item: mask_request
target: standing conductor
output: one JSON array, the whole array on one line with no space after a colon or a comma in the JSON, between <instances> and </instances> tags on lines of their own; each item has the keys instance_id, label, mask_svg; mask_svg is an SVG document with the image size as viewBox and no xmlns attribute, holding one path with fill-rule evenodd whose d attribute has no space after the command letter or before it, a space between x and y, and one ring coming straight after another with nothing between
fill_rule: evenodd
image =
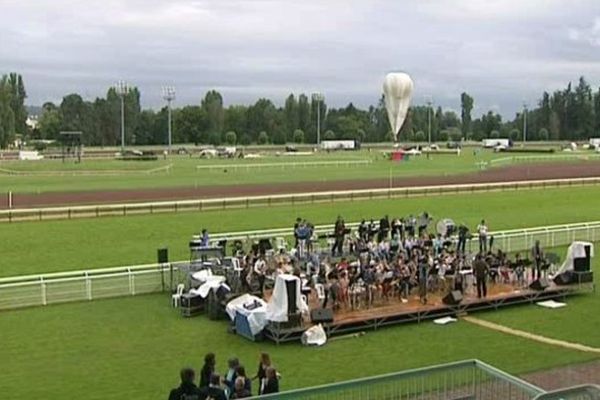
<instances>
[{"instance_id":1,"label":"standing conductor","mask_svg":"<svg viewBox=\"0 0 600 400\"><path fill-rule=\"evenodd\" d=\"M490 270L489 266L480 253L478 254L473 264L473 270L476 280L478 298L487 297L487 288L486 284L487 276Z\"/></svg>"}]
</instances>

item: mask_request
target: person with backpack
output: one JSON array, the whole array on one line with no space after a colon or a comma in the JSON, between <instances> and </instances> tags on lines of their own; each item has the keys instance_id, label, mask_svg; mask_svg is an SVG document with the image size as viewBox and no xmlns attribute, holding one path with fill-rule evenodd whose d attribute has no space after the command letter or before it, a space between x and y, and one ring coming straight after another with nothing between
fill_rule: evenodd
<instances>
[{"instance_id":1,"label":"person with backpack","mask_svg":"<svg viewBox=\"0 0 600 400\"><path fill-rule=\"evenodd\" d=\"M194 384L195 376L195 371L191 368L183 368L180 372L181 383L179 387L172 389L169 395L168 400L199 400L203 399L203 395L199 388Z\"/></svg>"}]
</instances>

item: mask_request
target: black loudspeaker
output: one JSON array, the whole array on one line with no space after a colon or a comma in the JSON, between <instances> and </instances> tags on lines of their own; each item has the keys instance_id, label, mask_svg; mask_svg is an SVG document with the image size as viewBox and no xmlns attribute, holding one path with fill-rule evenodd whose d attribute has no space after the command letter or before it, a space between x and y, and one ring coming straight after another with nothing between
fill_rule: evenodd
<instances>
[{"instance_id":1,"label":"black loudspeaker","mask_svg":"<svg viewBox=\"0 0 600 400\"><path fill-rule=\"evenodd\" d=\"M454 291L449 292L442 300L444 304L449 305L458 305L463 299L462 293L461 292L457 290L452 290Z\"/></svg>"},{"instance_id":2,"label":"black loudspeaker","mask_svg":"<svg viewBox=\"0 0 600 400\"><path fill-rule=\"evenodd\" d=\"M295 280L288 280L290 281L285 281L286 285L287 298L288 302L288 315L293 314L294 314L298 311L297 308L297 298L296 293L297 295L296 287L297 281Z\"/></svg>"},{"instance_id":3,"label":"black loudspeaker","mask_svg":"<svg viewBox=\"0 0 600 400\"><path fill-rule=\"evenodd\" d=\"M311 318L311 322L316 324L321 323L333 323L334 319L333 311L331 309L317 308L319 309L315 309L311 310L310 314Z\"/></svg>"},{"instance_id":4,"label":"black loudspeaker","mask_svg":"<svg viewBox=\"0 0 600 400\"><path fill-rule=\"evenodd\" d=\"M157 250L157 255L158 263L160 264L164 264L169 262L168 259L168 248L161 248Z\"/></svg>"},{"instance_id":5,"label":"black loudspeaker","mask_svg":"<svg viewBox=\"0 0 600 400\"><path fill-rule=\"evenodd\" d=\"M575 277L573 273L569 271L563 273L556 276L553 280L555 284L560 285L567 285L571 284L575 282Z\"/></svg>"},{"instance_id":6,"label":"black loudspeaker","mask_svg":"<svg viewBox=\"0 0 600 400\"><path fill-rule=\"evenodd\" d=\"M587 245L583 247L585 252L585 257L579 258L575 258L573 262L574 271L579 272L586 272L590 270L590 260L591 246Z\"/></svg>"},{"instance_id":7,"label":"black loudspeaker","mask_svg":"<svg viewBox=\"0 0 600 400\"><path fill-rule=\"evenodd\" d=\"M541 278L532 282L529 286L529 288L533 290L542 291L549 287L549 283L547 279L545 278Z\"/></svg>"}]
</instances>

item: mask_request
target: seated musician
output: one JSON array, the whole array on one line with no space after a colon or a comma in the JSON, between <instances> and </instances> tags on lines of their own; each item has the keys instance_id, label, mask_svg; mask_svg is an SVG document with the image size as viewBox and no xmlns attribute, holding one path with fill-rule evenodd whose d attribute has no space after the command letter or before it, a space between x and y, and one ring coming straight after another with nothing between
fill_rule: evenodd
<instances>
[{"instance_id":1,"label":"seated musician","mask_svg":"<svg viewBox=\"0 0 600 400\"><path fill-rule=\"evenodd\" d=\"M200 246L203 247L209 247L210 243L210 240L209 235L207 229L202 229L201 237L200 242Z\"/></svg>"}]
</instances>

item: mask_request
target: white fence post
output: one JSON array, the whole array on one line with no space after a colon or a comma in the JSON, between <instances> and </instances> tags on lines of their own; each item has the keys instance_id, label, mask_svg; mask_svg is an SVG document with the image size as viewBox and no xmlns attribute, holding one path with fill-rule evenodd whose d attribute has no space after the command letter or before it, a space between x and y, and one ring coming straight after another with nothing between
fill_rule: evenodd
<instances>
[{"instance_id":1,"label":"white fence post","mask_svg":"<svg viewBox=\"0 0 600 400\"><path fill-rule=\"evenodd\" d=\"M130 295L135 295L135 291L134 276L132 273L130 268L127 268L129 283L129 291Z\"/></svg>"},{"instance_id":2,"label":"white fence post","mask_svg":"<svg viewBox=\"0 0 600 400\"><path fill-rule=\"evenodd\" d=\"M87 271L85 273L85 281L86 297L89 301L93 300L92 293L92 282Z\"/></svg>"},{"instance_id":3,"label":"white fence post","mask_svg":"<svg viewBox=\"0 0 600 400\"><path fill-rule=\"evenodd\" d=\"M42 304L42 305L46 306L47 304L47 297L46 288L46 284L44 281L43 277L40 277L41 290Z\"/></svg>"}]
</instances>

